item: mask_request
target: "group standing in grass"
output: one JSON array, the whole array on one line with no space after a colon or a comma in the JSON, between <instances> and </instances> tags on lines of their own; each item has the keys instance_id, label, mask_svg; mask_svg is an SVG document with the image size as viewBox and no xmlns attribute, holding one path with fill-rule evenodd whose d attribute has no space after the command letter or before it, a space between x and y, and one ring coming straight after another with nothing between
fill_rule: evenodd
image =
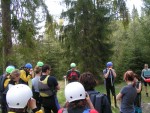
<instances>
[{"instance_id":1,"label":"group standing in grass","mask_svg":"<svg viewBox=\"0 0 150 113\"><path fill-rule=\"evenodd\" d=\"M29 109L36 113L43 113L40 107L43 107L44 113L112 113L111 106L111 100L110 91L114 98L114 105L118 109L117 100L121 101L120 109L120 113L142 113L141 104L141 96L142 84L138 75L137 75L131 70L125 71L123 78L127 85L122 88L117 96L115 92L115 78L118 76L113 68L113 62L107 62L106 67L103 71L107 95L97 91L96 92L95 88L97 84L94 75L90 72L85 72L81 74L77 69L75 62L70 64L71 69L67 71L67 75L63 77L69 82L65 87L65 95L66 101L64 107L60 108L57 97L57 92L60 88L59 84L57 80L54 76L51 76L51 66L40 61L39 61L33 70L30 63L25 64L25 66L20 70L16 69L15 67L11 65L6 68L6 73L3 74L0 79L0 93L2 98L1 105L2 113L28 113ZM145 65L145 67L142 71L141 77L142 77L144 81L149 81L149 72L148 65ZM28 84L30 78L32 82L32 91ZM147 88L145 88L146 94L148 96ZM146 82L144 83L146 87L147 86ZM15 93L15 95L11 94Z\"/></svg>"}]
</instances>

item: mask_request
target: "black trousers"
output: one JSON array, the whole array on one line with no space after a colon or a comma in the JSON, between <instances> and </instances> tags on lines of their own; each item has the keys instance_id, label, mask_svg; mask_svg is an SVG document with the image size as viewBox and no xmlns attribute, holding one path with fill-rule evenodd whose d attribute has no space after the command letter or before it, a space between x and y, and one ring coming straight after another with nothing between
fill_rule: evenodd
<instances>
[{"instance_id":1,"label":"black trousers","mask_svg":"<svg viewBox=\"0 0 150 113\"><path fill-rule=\"evenodd\" d=\"M54 96L46 97L42 97L42 105L44 108L44 112L46 113L58 113L58 111L60 108L56 95L52 95ZM54 112L52 112L52 111L53 111Z\"/></svg>"},{"instance_id":2,"label":"black trousers","mask_svg":"<svg viewBox=\"0 0 150 113\"><path fill-rule=\"evenodd\" d=\"M41 98L39 92L33 92L33 97L36 101L37 108L40 109L41 109Z\"/></svg>"},{"instance_id":3,"label":"black trousers","mask_svg":"<svg viewBox=\"0 0 150 113\"><path fill-rule=\"evenodd\" d=\"M108 100L111 106L111 102L110 93L111 92L114 98L114 102L116 103L114 103L116 107L117 106L116 97L115 89L114 82L112 85L111 80L112 79L108 78L106 80L106 91L108 99Z\"/></svg>"},{"instance_id":4,"label":"black trousers","mask_svg":"<svg viewBox=\"0 0 150 113\"><path fill-rule=\"evenodd\" d=\"M2 94L1 97L2 98L1 103L1 109L2 113L7 113L7 108L6 95L4 94Z\"/></svg>"}]
</instances>

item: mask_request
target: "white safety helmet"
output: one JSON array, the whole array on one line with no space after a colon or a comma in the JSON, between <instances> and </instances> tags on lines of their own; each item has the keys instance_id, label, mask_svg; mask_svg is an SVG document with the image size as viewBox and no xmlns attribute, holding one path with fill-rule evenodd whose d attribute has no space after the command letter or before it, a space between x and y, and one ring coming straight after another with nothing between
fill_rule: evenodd
<instances>
[{"instance_id":1,"label":"white safety helmet","mask_svg":"<svg viewBox=\"0 0 150 113\"><path fill-rule=\"evenodd\" d=\"M6 100L9 107L10 108L25 108L29 100L32 96L33 95L31 90L30 87L24 84L19 84L17 85L16 85L10 88L7 93L6 96Z\"/></svg>"},{"instance_id":2,"label":"white safety helmet","mask_svg":"<svg viewBox=\"0 0 150 113\"><path fill-rule=\"evenodd\" d=\"M78 100L85 99L86 96L85 91L85 90L82 84L78 82L72 82L68 84L65 88L65 95L66 99L68 102L72 102Z\"/></svg>"}]
</instances>

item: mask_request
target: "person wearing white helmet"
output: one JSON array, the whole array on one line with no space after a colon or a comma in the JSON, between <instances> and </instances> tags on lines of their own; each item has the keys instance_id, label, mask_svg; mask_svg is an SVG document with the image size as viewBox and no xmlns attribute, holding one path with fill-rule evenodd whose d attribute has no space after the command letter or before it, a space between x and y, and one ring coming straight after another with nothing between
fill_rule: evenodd
<instances>
[{"instance_id":1,"label":"person wearing white helmet","mask_svg":"<svg viewBox=\"0 0 150 113\"><path fill-rule=\"evenodd\" d=\"M58 112L59 113L98 113L94 108L94 107L90 99L88 94L86 93L84 88L82 84L78 82L72 82L68 84L67 85L65 88L65 97L67 102L65 106L65 108L61 108ZM88 109L89 107L91 109ZM88 108L87 107L88 105Z\"/></svg>"},{"instance_id":2,"label":"person wearing white helmet","mask_svg":"<svg viewBox=\"0 0 150 113\"><path fill-rule=\"evenodd\" d=\"M66 78L67 78L68 83L76 81L78 81L79 77L80 77L80 73L76 68L76 64L75 63L71 63L70 65L71 69L67 71L67 75L63 77Z\"/></svg>"},{"instance_id":3,"label":"person wearing white helmet","mask_svg":"<svg viewBox=\"0 0 150 113\"><path fill-rule=\"evenodd\" d=\"M26 109L27 105L34 113L43 113L42 110L38 110L36 106L36 101L32 98L32 94L33 95L31 90L30 87L24 84L20 84L16 85L10 88L7 93L6 95L6 99L8 107L9 107L9 112L7 113L23 113L27 112ZM15 95L14 93L15 91Z\"/></svg>"}]
</instances>

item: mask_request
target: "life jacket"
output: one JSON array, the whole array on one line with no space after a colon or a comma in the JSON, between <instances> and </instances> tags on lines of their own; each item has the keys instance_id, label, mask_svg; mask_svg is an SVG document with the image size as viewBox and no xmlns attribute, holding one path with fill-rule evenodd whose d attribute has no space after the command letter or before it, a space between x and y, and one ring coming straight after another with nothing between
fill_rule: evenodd
<instances>
[{"instance_id":1,"label":"life jacket","mask_svg":"<svg viewBox=\"0 0 150 113\"><path fill-rule=\"evenodd\" d=\"M86 109L82 112L85 113L99 113L94 109ZM60 113L68 113L68 112L67 108L62 108L57 112Z\"/></svg>"},{"instance_id":2,"label":"life jacket","mask_svg":"<svg viewBox=\"0 0 150 113\"><path fill-rule=\"evenodd\" d=\"M149 78L150 78L150 69L144 69L143 74L144 77Z\"/></svg>"},{"instance_id":3,"label":"life jacket","mask_svg":"<svg viewBox=\"0 0 150 113\"><path fill-rule=\"evenodd\" d=\"M69 82L70 81L78 81L79 77L79 75L77 71L73 69L71 69L67 78Z\"/></svg>"},{"instance_id":4,"label":"life jacket","mask_svg":"<svg viewBox=\"0 0 150 113\"><path fill-rule=\"evenodd\" d=\"M40 79L38 84L40 95L42 97L48 97L54 95L54 93L53 88L50 88L47 83L48 81L49 75L47 75L45 79L41 81Z\"/></svg>"}]
</instances>

